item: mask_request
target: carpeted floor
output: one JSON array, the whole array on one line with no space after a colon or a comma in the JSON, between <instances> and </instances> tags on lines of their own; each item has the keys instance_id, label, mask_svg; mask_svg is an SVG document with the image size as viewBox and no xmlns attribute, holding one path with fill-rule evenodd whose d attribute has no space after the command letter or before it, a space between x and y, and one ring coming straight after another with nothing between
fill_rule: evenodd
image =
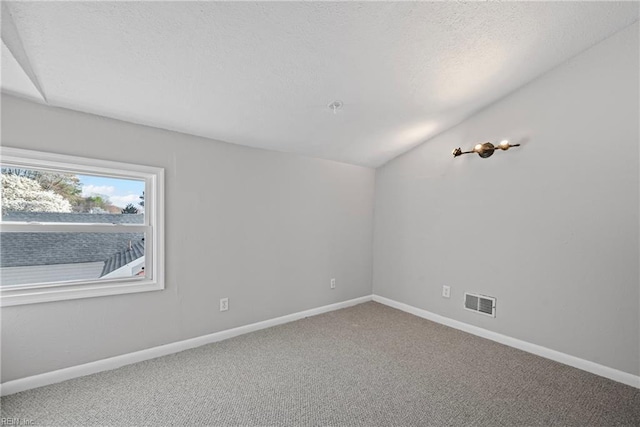
<instances>
[{"instance_id":1,"label":"carpeted floor","mask_svg":"<svg viewBox=\"0 0 640 427\"><path fill-rule=\"evenodd\" d=\"M375 426L529 426L533 425L588 426L640 426L640 390L431 322L373 302L309 318L168 356L2 398L2 417L33 420L36 425L199 425L298 426L312 425Z\"/></svg>"}]
</instances>

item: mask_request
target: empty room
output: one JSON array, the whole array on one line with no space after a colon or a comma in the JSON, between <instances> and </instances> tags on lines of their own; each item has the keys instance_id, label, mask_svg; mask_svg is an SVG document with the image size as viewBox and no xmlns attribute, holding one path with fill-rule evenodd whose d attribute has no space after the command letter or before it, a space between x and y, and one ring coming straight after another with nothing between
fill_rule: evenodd
<instances>
[{"instance_id":1,"label":"empty room","mask_svg":"<svg viewBox=\"0 0 640 427\"><path fill-rule=\"evenodd\" d=\"M2 425L137 426L141 425L298 426L640 426L640 2L374 2L2 1L0 295L0 400Z\"/></svg>"}]
</instances>

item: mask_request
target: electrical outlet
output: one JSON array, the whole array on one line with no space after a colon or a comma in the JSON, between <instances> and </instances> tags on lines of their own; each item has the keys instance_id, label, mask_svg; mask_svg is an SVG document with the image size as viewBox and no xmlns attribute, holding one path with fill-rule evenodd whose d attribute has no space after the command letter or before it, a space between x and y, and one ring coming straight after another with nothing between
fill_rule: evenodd
<instances>
[{"instance_id":1,"label":"electrical outlet","mask_svg":"<svg viewBox=\"0 0 640 427\"><path fill-rule=\"evenodd\" d=\"M332 278L330 282L330 285L331 289L335 289L336 285L336 279L334 278Z\"/></svg>"},{"instance_id":2,"label":"electrical outlet","mask_svg":"<svg viewBox=\"0 0 640 427\"><path fill-rule=\"evenodd\" d=\"M442 291L442 296L445 298L450 298L450 286L444 285L443 284Z\"/></svg>"},{"instance_id":3,"label":"electrical outlet","mask_svg":"<svg viewBox=\"0 0 640 427\"><path fill-rule=\"evenodd\" d=\"M220 300L220 311L227 311L229 307L229 299L227 298L223 298L221 299Z\"/></svg>"}]
</instances>

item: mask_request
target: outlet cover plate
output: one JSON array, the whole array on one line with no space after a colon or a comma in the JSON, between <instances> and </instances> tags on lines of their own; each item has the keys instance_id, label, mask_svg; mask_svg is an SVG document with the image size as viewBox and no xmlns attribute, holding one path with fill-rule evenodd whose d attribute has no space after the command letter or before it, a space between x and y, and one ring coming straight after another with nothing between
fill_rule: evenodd
<instances>
[{"instance_id":1,"label":"outlet cover plate","mask_svg":"<svg viewBox=\"0 0 640 427\"><path fill-rule=\"evenodd\" d=\"M444 285L443 284L442 291L442 296L445 298L450 298L450 286Z\"/></svg>"}]
</instances>

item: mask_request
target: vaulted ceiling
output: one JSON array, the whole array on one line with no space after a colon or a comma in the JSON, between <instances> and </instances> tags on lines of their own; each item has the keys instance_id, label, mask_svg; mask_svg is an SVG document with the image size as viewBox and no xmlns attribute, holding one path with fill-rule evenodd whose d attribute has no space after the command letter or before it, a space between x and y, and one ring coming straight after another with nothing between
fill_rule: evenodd
<instances>
[{"instance_id":1,"label":"vaulted ceiling","mask_svg":"<svg viewBox=\"0 0 640 427\"><path fill-rule=\"evenodd\" d=\"M3 2L2 90L53 105L248 146L295 153L354 164L376 167L425 141L638 19L638 2L397 2ZM338 99L344 106L335 112L327 106Z\"/></svg>"}]
</instances>

